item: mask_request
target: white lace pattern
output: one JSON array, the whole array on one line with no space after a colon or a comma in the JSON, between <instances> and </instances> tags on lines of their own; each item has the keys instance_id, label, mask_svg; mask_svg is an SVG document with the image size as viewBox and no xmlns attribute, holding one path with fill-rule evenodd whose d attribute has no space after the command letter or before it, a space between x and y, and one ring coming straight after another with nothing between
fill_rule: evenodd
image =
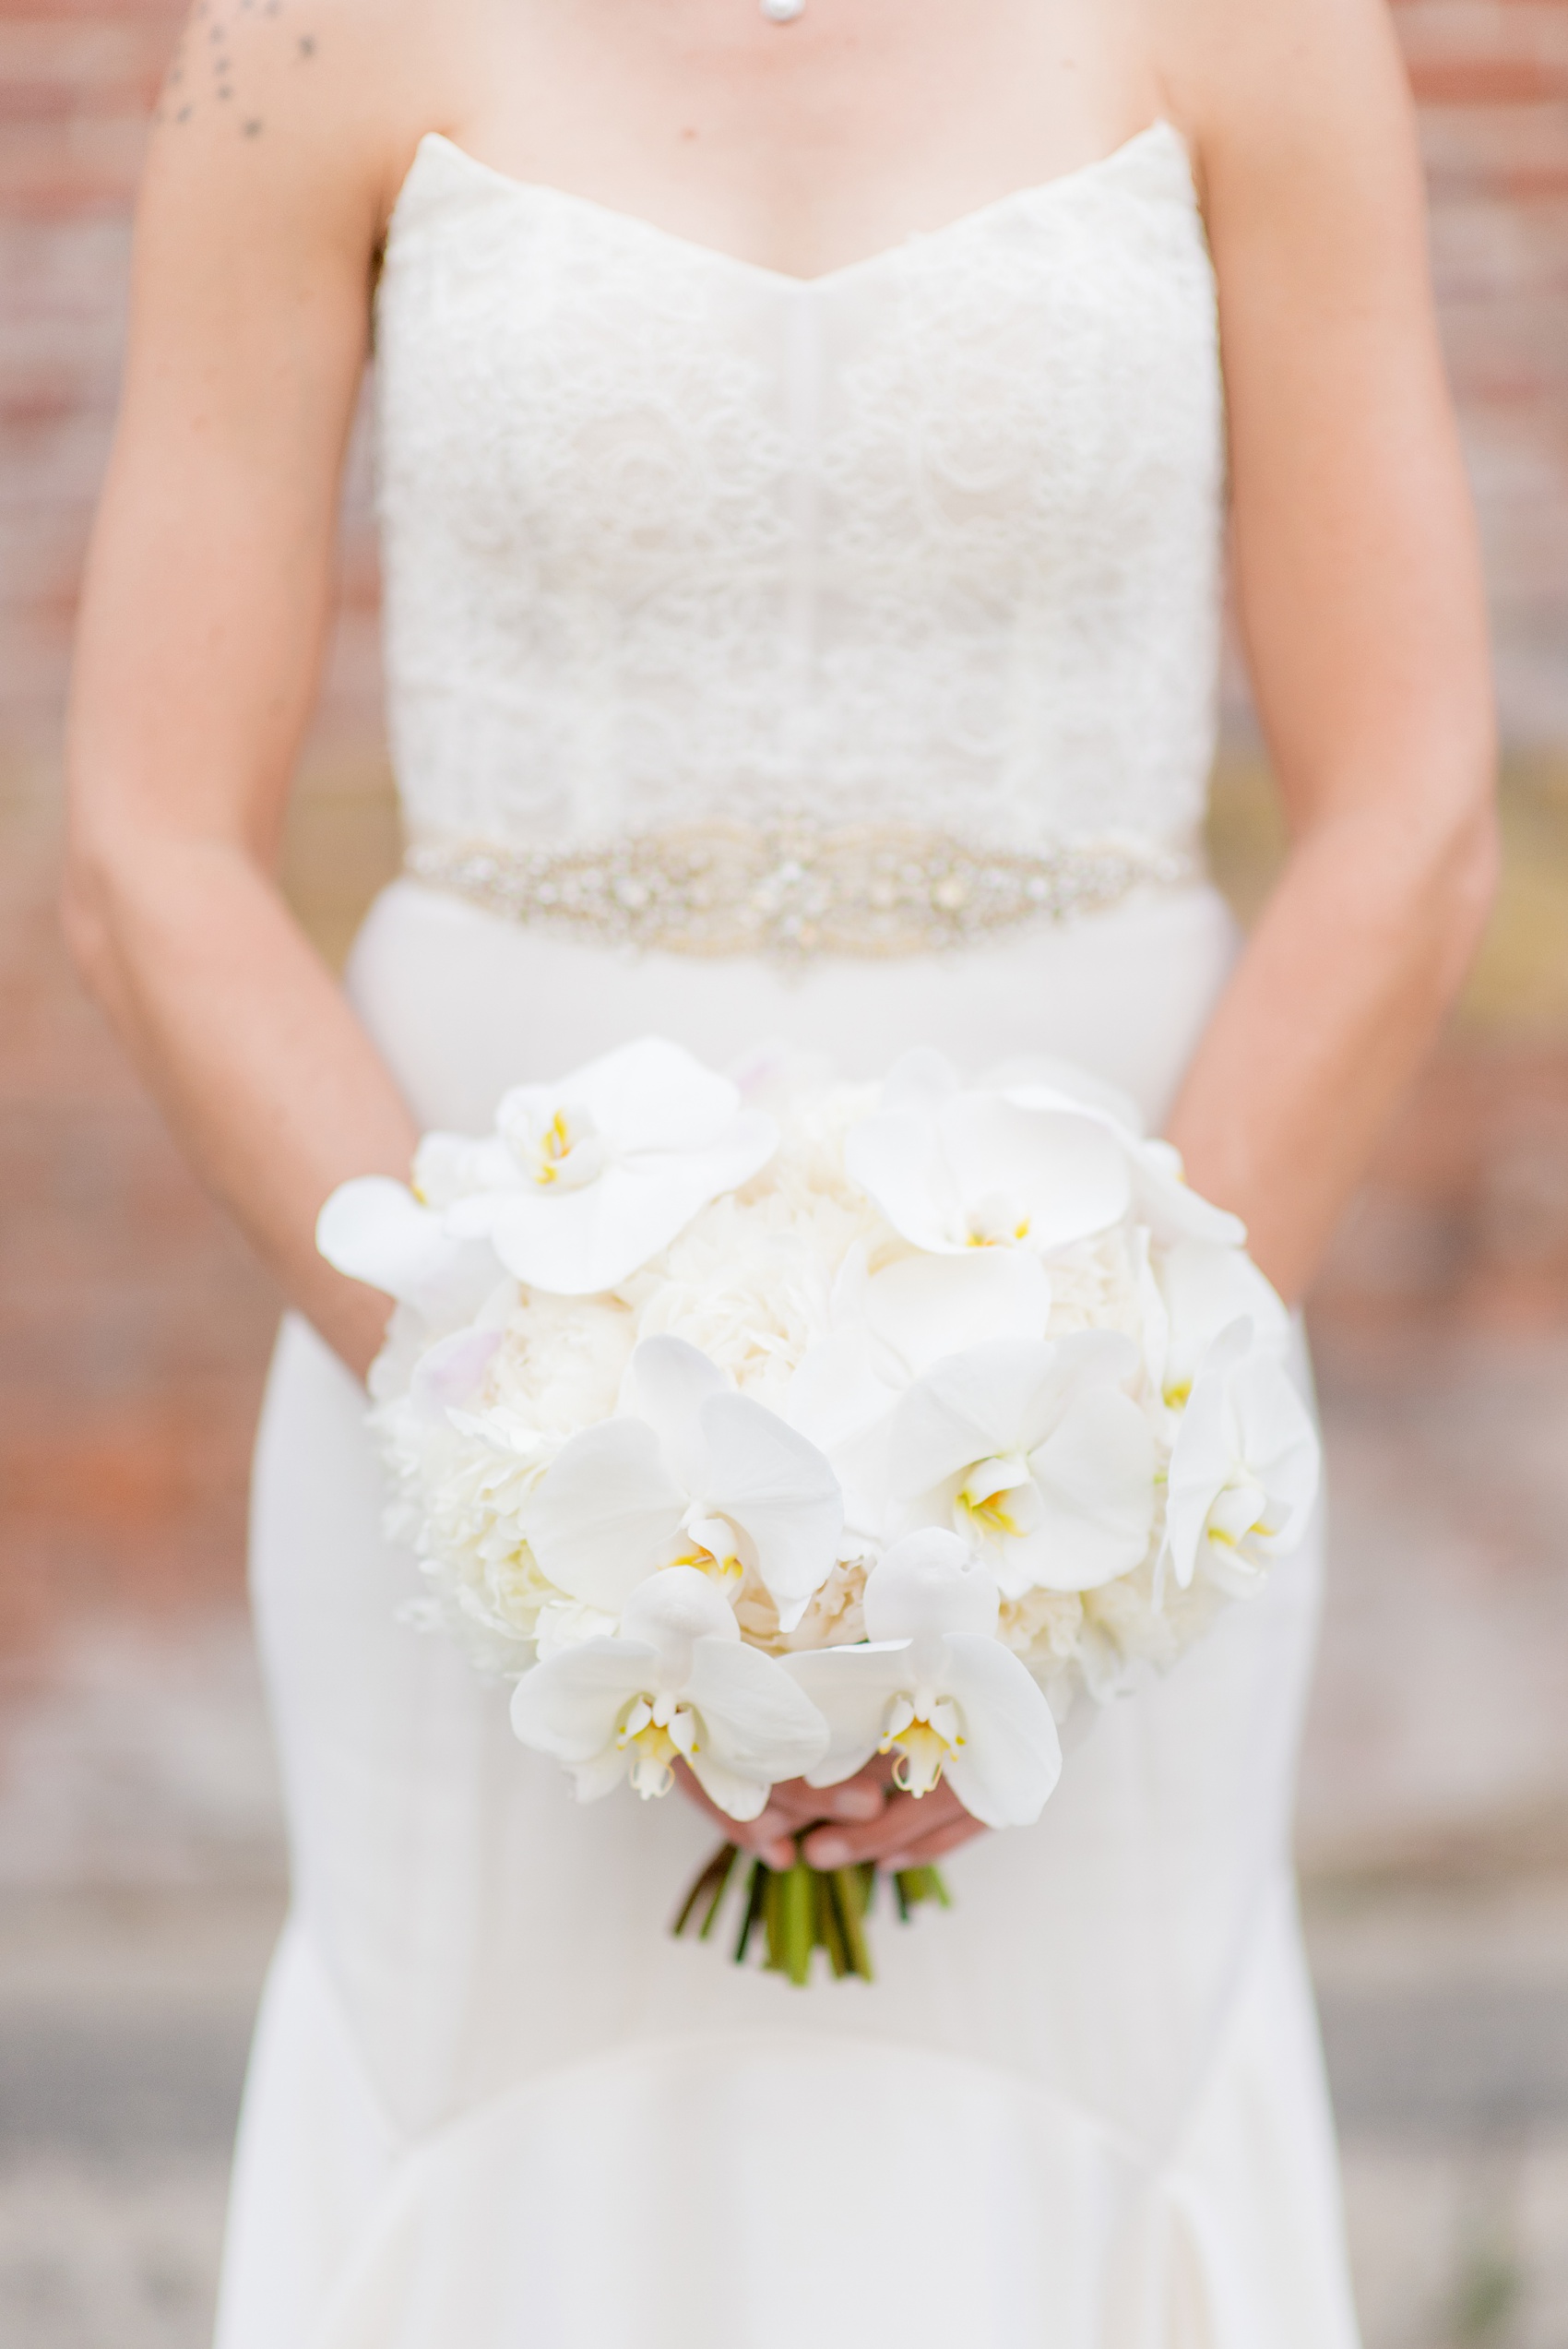
<instances>
[{"instance_id":1,"label":"white lace pattern","mask_svg":"<svg viewBox=\"0 0 1568 2349\"><path fill-rule=\"evenodd\" d=\"M585 199L509 180L435 135L423 141L396 212L378 302L379 455L392 728L405 811L413 837L534 848L719 821L921 825L1021 849L1112 833L1182 839L1199 823L1213 739L1224 433L1213 280L1182 140L1159 124L1098 165L1008 198L863 263L804 283L721 255Z\"/></svg>"}]
</instances>

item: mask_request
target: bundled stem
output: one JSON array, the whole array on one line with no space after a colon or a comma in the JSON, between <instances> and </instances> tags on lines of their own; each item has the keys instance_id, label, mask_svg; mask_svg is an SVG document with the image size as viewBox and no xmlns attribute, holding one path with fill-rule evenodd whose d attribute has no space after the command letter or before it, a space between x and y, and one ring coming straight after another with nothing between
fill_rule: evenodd
<instances>
[{"instance_id":1,"label":"bundled stem","mask_svg":"<svg viewBox=\"0 0 1568 2349\"><path fill-rule=\"evenodd\" d=\"M742 1963L759 1931L766 1946L765 1969L781 1973L798 1987L810 1983L814 1950L823 1949L835 1978L875 1979L864 1926L879 1875L872 1862L823 1872L803 1859L802 1836L795 1838L796 1860L788 1869L775 1870L759 1858L750 1862L733 1961ZM671 1930L680 1938L701 1912L697 1938L709 1939L742 1857L740 1847L728 1842L714 1854L691 1886ZM907 1923L915 1908L928 1901L950 1907L951 1900L939 1871L930 1866L896 1871L891 1879L898 1917Z\"/></svg>"}]
</instances>

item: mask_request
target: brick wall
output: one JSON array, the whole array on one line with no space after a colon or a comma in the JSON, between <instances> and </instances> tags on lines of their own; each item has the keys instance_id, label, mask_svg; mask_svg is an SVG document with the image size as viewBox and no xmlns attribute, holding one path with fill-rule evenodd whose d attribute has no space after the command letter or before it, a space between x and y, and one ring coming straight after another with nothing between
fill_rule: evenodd
<instances>
[{"instance_id":1,"label":"brick wall","mask_svg":"<svg viewBox=\"0 0 1568 2349\"><path fill-rule=\"evenodd\" d=\"M183 14L184 0L0 0L0 755L47 751L54 740L66 674L78 573L110 433L117 385L133 203L147 122ZM374 567L362 458L349 483L341 623L326 693L324 728L329 739L375 737L377 696Z\"/></svg>"},{"instance_id":2,"label":"brick wall","mask_svg":"<svg viewBox=\"0 0 1568 2349\"><path fill-rule=\"evenodd\" d=\"M131 201L146 119L180 10L166 0L0 0L0 745L50 742L63 688L77 577L114 396ZM1402 0L1396 10L1422 109L1433 197L1435 253L1448 341L1486 532L1507 722L1515 741L1568 743L1568 0ZM361 483L352 494L343 626L327 696L327 726L362 741L374 728L374 575Z\"/></svg>"},{"instance_id":3,"label":"brick wall","mask_svg":"<svg viewBox=\"0 0 1568 2349\"><path fill-rule=\"evenodd\" d=\"M1568 743L1568 6L1563 0L1403 0L1396 12L1421 112L1432 199L1434 259L1445 336L1486 541L1505 717L1515 741Z\"/></svg>"}]
</instances>

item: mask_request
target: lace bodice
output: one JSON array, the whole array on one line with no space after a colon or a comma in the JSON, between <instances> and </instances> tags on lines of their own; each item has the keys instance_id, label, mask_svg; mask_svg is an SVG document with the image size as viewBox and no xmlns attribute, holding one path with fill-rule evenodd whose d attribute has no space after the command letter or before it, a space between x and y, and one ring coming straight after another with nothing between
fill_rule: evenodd
<instances>
[{"instance_id":1,"label":"lace bodice","mask_svg":"<svg viewBox=\"0 0 1568 2349\"><path fill-rule=\"evenodd\" d=\"M378 300L379 461L393 745L410 833L526 847L723 820L921 824L1014 846L1126 831L1169 841L1199 821L1211 749L1217 662L1223 425L1213 280L1183 142L1161 123L1092 167L1013 196L868 260L804 282L734 259L585 199L508 179L436 135L423 140L395 213Z\"/></svg>"}]
</instances>

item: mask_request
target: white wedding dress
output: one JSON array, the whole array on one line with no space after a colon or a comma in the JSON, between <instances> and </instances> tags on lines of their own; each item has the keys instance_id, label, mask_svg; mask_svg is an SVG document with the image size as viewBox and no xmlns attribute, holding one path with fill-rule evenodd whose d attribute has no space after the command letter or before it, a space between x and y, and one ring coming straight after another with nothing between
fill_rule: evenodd
<instances>
[{"instance_id":1,"label":"white wedding dress","mask_svg":"<svg viewBox=\"0 0 1568 2349\"><path fill-rule=\"evenodd\" d=\"M1038 1827L975 1841L950 1862L953 1910L874 1926L879 1980L792 1987L665 1931L675 1898L715 1839L684 1802L574 1804L564 1774L512 1739L504 1696L447 1644L398 1623L417 1569L378 1532L382 1492L356 1384L302 1324L282 1333L259 1442L254 1588L294 1842L294 1907L265 1998L244 2116L218 2339L232 2349L1352 2349L1333 2143L1289 1870L1292 1779L1321 1574L1316 1538L1164 1679L1094 1718ZM378 302L379 428L393 736L408 827L428 859L479 845L499 860L707 827L912 827L1006 853L1093 841L1186 849L1204 812L1218 647L1224 434L1214 284L1182 140L1159 124L1100 162L808 283L738 261L579 197L505 178L437 136L423 141L396 210ZM405 876L372 910L349 972L351 996L424 1124L481 1128L505 1082L559 1072L634 1034L665 1032L717 1065L779 1038L868 1076L919 1041L978 1068L1026 1049L1063 1052L1131 1090L1158 1122L1229 970L1231 925L1204 882L1143 884L1071 920L1007 924L954 952L707 959L502 913Z\"/></svg>"}]
</instances>

